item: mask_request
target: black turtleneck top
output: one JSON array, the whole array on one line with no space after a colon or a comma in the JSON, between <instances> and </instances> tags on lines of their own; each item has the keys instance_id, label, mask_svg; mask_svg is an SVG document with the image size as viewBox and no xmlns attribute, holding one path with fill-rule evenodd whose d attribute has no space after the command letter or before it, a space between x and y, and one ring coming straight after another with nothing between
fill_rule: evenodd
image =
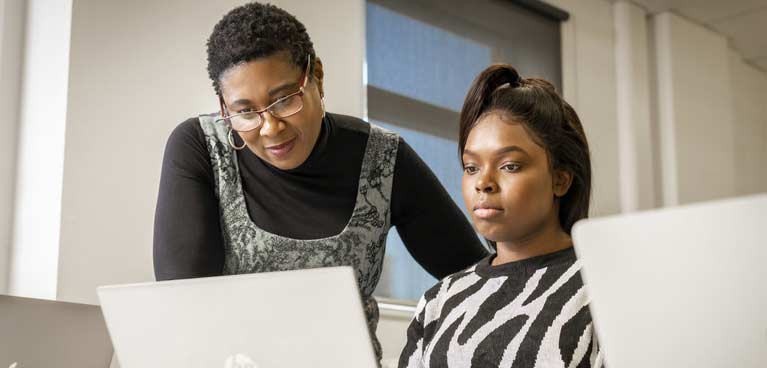
<instances>
[{"instance_id":1,"label":"black turtleneck top","mask_svg":"<svg viewBox=\"0 0 767 368\"><path fill-rule=\"evenodd\" d=\"M341 232L350 218L355 205L359 176L370 127L366 122L352 117L328 113L323 120L320 136L311 154L303 164L293 170L281 170L263 161L247 148L236 152L247 208L252 221L265 231L294 239L314 239L332 236ZM154 227L154 267L157 280L188 278L222 275L224 253L214 175L204 137L198 118L191 118L180 124L170 135L165 149ZM469 223L432 172L408 144L400 138L393 181L391 200L391 224L396 227L403 242L415 260L431 274L439 279L472 265L487 254Z\"/></svg>"}]
</instances>

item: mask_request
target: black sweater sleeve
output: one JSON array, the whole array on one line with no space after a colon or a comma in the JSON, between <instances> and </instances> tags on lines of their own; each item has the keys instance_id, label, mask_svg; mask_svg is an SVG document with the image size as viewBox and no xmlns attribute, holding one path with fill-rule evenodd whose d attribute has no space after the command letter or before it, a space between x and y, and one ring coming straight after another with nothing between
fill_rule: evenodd
<instances>
[{"instance_id":1,"label":"black sweater sleeve","mask_svg":"<svg viewBox=\"0 0 767 368\"><path fill-rule=\"evenodd\" d=\"M420 265L433 276L440 279L473 265L488 254L469 222L430 169L405 141L400 138L392 191L392 225L396 226L399 235L409 252Z\"/></svg>"},{"instance_id":2,"label":"black sweater sleeve","mask_svg":"<svg viewBox=\"0 0 767 368\"><path fill-rule=\"evenodd\" d=\"M214 179L203 134L196 117L179 125L171 134L166 145L162 166L159 192L154 222L153 259L156 280L180 279L221 275L223 268L223 241L219 221L218 205L214 189Z\"/></svg>"}]
</instances>

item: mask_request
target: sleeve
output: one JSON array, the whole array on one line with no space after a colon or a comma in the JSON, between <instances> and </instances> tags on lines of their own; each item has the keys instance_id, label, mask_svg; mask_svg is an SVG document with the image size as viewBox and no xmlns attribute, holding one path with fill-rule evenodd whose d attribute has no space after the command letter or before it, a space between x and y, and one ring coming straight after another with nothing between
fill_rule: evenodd
<instances>
[{"instance_id":1,"label":"sleeve","mask_svg":"<svg viewBox=\"0 0 767 368\"><path fill-rule=\"evenodd\" d=\"M394 175L392 194L392 225L396 227L401 239L410 253L419 264L435 278L440 279L464 269L476 263L487 255L487 251L480 241L469 222L431 170L404 140L400 139Z\"/></svg>"},{"instance_id":2,"label":"sleeve","mask_svg":"<svg viewBox=\"0 0 767 368\"><path fill-rule=\"evenodd\" d=\"M155 276L157 280L181 279L221 275L223 268L223 240L220 229L218 204L214 189L213 173L203 135L198 119L194 118L181 123L171 134L167 142L163 159L158 197L154 221L153 256Z\"/></svg>"},{"instance_id":3,"label":"sleeve","mask_svg":"<svg viewBox=\"0 0 767 368\"><path fill-rule=\"evenodd\" d=\"M415 315L408 328L407 333L407 339L406 344L401 353L399 361L398 368L419 368L423 367L424 339L424 328L425 308L426 302L425 296L420 299Z\"/></svg>"}]
</instances>

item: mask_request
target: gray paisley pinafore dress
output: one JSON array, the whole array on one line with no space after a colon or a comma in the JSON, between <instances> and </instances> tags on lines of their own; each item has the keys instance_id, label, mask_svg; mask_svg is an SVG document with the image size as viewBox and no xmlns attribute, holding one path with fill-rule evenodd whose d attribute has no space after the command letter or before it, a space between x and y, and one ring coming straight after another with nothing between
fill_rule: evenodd
<instances>
[{"instance_id":1,"label":"gray paisley pinafore dress","mask_svg":"<svg viewBox=\"0 0 767 368\"><path fill-rule=\"evenodd\" d=\"M352 266L355 271L376 354L381 357L380 345L375 335L379 314L377 304L372 294L380 278L387 236L390 226L390 202L394 170L398 145L398 135L371 124L359 179L355 208L345 228L337 235L321 239L299 240L273 234L259 228L250 218L242 188L235 151L228 143L227 137L228 129L224 124L215 122L215 115L201 115L199 119L205 138L213 169L221 216L220 220L225 247L225 258L224 273L229 275L262 272L282 271L333 266Z\"/></svg>"}]
</instances>

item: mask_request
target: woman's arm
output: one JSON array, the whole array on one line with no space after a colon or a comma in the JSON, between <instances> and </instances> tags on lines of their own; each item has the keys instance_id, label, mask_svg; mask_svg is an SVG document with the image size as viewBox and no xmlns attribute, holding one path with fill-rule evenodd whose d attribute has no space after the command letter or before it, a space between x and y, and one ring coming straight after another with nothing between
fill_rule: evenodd
<instances>
[{"instance_id":1,"label":"woman's arm","mask_svg":"<svg viewBox=\"0 0 767 368\"><path fill-rule=\"evenodd\" d=\"M430 169L405 141L400 139L395 169L392 193L392 225L396 226L401 239L410 253L419 264L435 278L440 279L471 266L486 256L487 252L469 222Z\"/></svg>"},{"instance_id":2,"label":"woman's arm","mask_svg":"<svg viewBox=\"0 0 767 368\"><path fill-rule=\"evenodd\" d=\"M159 280L179 279L221 275L223 268L223 243L219 221L218 203L214 190L213 174L203 134L196 117L182 123L172 132L167 142L163 161L159 192L155 215L153 249L155 278Z\"/></svg>"}]
</instances>

